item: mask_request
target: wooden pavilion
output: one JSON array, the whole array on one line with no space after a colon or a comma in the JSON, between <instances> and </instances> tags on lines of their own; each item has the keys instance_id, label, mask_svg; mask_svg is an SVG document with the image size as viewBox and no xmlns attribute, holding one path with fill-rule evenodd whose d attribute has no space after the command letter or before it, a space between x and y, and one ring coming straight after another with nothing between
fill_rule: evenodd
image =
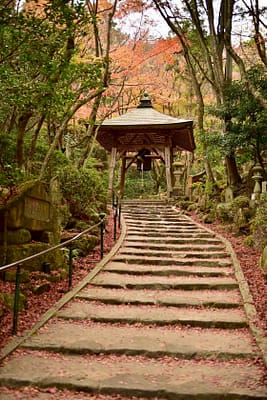
<instances>
[{"instance_id":1,"label":"wooden pavilion","mask_svg":"<svg viewBox=\"0 0 267 400\"><path fill-rule=\"evenodd\" d=\"M114 172L117 160L122 159L119 189L118 194L121 200L123 197L125 180L125 176L128 169L134 162L138 163L142 162L142 167L146 170L150 169L152 159L159 159L165 164L166 172L167 194L170 199L173 189L173 157L175 152L185 150L191 152L195 149L193 133L193 121L178 119L155 110L147 93L145 93L136 109L131 110L120 116L106 120L100 125L94 126L97 131L97 141L110 153L109 178L108 193L110 197L113 189Z\"/></svg>"}]
</instances>

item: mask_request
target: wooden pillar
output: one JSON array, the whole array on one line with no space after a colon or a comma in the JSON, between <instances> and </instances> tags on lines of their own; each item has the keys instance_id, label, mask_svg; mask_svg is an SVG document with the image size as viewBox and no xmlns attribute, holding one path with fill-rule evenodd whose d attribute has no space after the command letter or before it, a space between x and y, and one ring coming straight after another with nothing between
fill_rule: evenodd
<instances>
[{"instance_id":1,"label":"wooden pillar","mask_svg":"<svg viewBox=\"0 0 267 400\"><path fill-rule=\"evenodd\" d=\"M116 162L116 157L117 151L116 147L113 147L111 153L110 158L109 173L108 190L108 200L111 199L112 195L113 187L114 174Z\"/></svg>"},{"instance_id":2,"label":"wooden pillar","mask_svg":"<svg viewBox=\"0 0 267 400\"><path fill-rule=\"evenodd\" d=\"M166 174L167 192L167 197L168 199L171 197L172 189L172 171L171 154L171 150L170 146L165 146L165 162Z\"/></svg>"},{"instance_id":3,"label":"wooden pillar","mask_svg":"<svg viewBox=\"0 0 267 400\"><path fill-rule=\"evenodd\" d=\"M124 195L125 176L126 174L126 157L122 157L121 174L120 179L120 183L119 194L120 200L122 200Z\"/></svg>"}]
</instances>

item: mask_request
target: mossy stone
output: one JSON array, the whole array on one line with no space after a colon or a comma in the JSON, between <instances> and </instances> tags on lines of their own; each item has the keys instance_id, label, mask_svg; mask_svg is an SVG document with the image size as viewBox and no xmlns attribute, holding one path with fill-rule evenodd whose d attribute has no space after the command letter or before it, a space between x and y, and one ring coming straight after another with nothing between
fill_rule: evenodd
<instances>
[{"instance_id":1,"label":"mossy stone","mask_svg":"<svg viewBox=\"0 0 267 400\"><path fill-rule=\"evenodd\" d=\"M13 267L13 269L5 271L4 280L8 282L15 282L16 278L16 268L14 269ZM30 280L30 275L28 270L22 270L20 273L20 282L23 283L28 283Z\"/></svg>"},{"instance_id":2,"label":"mossy stone","mask_svg":"<svg viewBox=\"0 0 267 400\"><path fill-rule=\"evenodd\" d=\"M32 289L32 292L37 295L40 295L46 292L50 291L51 287L50 283L49 282L46 282L42 283L36 286Z\"/></svg>"},{"instance_id":3,"label":"mossy stone","mask_svg":"<svg viewBox=\"0 0 267 400\"><path fill-rule=\"evenodd\" d=\"M46 277L47 281L52 282L57 282L61 281L62 277L61 278L61 273L56 273L58 274L53 274L49 275Z\"/></svg>"},{"instance_id":4,"label":"mossy stone","mask_svg":"<svg viewBox=\"0 0 267 400\"><path fill-rule=\"evenodd\" d=\"M232 213L232 208L231 203L219 203L216 208L216 217L220 220L226 222L232 222L233 218Z\"/></svg>"},{"instance_id":5,"label":"mossy stone","mask_svg":"<svg viewBox=\"0 0 267 400\"><path fill-rule=\"evenodd\" d=\"M60 273L60 275L61 279L65 279L68 275L68 270L64 268L63 267Z\"/></svg>"},{"instance_id":6,"label":"mossy stone","mask_svg":"<svg viewBox=\"0 0 267 400\"><path fill-rule=\"evenodd\" d=\"M85 256L93 250L99 242L99 238L95 236L93 236L83 235L80 239L76 240L73 244L74 248L78 250L79 256Z\"/></svg>"},{"instance_id":7,"label":"mossy stone","mask_svg":"<svg viewBox=\"0 0 267 400\"><path fill-rule=\"evenodd\" d=\"M7 264L24 259L25 258L33 255L48 249L51 247L49 244L43 243L28 243L20 246L16 245L12 245L8 246L7 257L5 263ZM42 267L43 263L49 263L52 270L60 269L64 264L65 260L64 255L61 249L59 249L52 252L45 254L34 259L26 262L23 265L24 268L31 271L42 271ZM3 246L0 246L0 261L3 265Z\"/></svg>"},{"instance_id":8,"label":"mossy stone","mask_svg":"<svg viewBox=\"0 0 267 400\"><path fill-rule=\"evenodd\" d=\"M14 293L12 294L3 293L3 304L11 311L13 311L14 307ZM27 299L26 295L20 292L19 294L19 298L18 309L20 311L24 309L26 305L27 301Z\"/></svg>"},{"instance_id":9,"label":"mossy stone","mask_svg":"<svg viewBox=\"0 0 267 400\"><path fill-rule=\"evenodd\" d=\"M31 241L31 234L29 230L28 229L20 228L21 229L9 230L7 233L7 244L23 244L27 243ZM4 242L4 233L2 232L0 232L0 243L3 244Z\"/></svg>"}]
</instances>

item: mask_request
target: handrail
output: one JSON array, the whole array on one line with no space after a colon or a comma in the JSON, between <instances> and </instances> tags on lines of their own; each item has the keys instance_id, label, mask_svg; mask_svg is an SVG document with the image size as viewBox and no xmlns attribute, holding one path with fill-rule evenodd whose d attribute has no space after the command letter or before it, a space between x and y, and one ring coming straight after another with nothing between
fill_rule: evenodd
<instances>
[{"instance_id":1,"label":"handrail","mask_svg":"<svg viewBox=\"0 0 267 400\"><path fill-rule=\"evenodd\" d=\"M92 226L81 232L72 238L64 242L49 248L33 255L17 261L0 267L0 272L6 271L7 270L18 265L34 259L51 252L57 249L62 248L74 241L86 233L101 225L104 221L106 217L106 215L102 217L102 218L98 223Z\"/></svg>"},{"instance_id":2,"label":"handrail","mask_svg":"<svg viewBox=\"0 0 267 400\"><path fill-rule=\"evenodd\" d=\"M18 318L19 306L19 302L20 280L21 268L24 263L56 250L67 246L85 234L97 227L100 226L100 255L101 259L103 258L104 248L104 242L103 238L105 229L105 225L106 213L99 213L100 221L96 224L88 228L76 235L72 238L67 240L64 242L54 246L28 257L0 267L0 273L8 270L14 267L17 267L16 273L15 286L14 304L13 311L13 324L12 333L15 334L17 333ZM69 246L69 275L68 286L69 291L72 285L72 266L73 250L72 246Z\"/></svg>"}]
</instances>

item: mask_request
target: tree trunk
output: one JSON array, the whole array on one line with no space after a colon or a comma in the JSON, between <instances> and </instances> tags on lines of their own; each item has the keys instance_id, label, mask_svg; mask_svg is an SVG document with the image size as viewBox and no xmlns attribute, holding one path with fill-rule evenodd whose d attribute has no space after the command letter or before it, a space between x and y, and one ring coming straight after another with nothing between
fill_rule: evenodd
<instances>
[{"instance_id":1,"label":"tree trunk","mask_svg":"<svg viewBox=\"0 0 267 400\"><path fill-rule=\"evenodd\" d=\"M227 172L227 184L230 186L237 186L241 183L241 179L237 168L235 157L233 155L229 155L225 157L226 168Z\"/></svg>"},{"instance_id":2,"label":"tree trunk","mask_svg":"<svg viewBox=\"0 0 267 400\"><path fill-rule=\"evenodd\" d=\"M86 146L81 158L79 161L78 166L80 168L84 168L88 159L90 158L93 149L95 138L96 138L97 130L95 131L95 135L93 136L95 121L96 123L97 114L100 104L102 96L101 92L94 100L91 113L89 118L90 124L87 130L86 141ZM92 142L91 140L92 137Z\"/></svg>"},{"instance_id":3,"label":"tree trunk","mask_svg":"<svg viewBox=\"0 0 267 400\"><path fill-rule=\"evenodd\" d=\"M16 156L17 166L22 167L24 163L24 137L27 125L33 113L32 111L29 111L20 116L18 122L17 132L16 151Z\"/></svg>"}]
</instances>

